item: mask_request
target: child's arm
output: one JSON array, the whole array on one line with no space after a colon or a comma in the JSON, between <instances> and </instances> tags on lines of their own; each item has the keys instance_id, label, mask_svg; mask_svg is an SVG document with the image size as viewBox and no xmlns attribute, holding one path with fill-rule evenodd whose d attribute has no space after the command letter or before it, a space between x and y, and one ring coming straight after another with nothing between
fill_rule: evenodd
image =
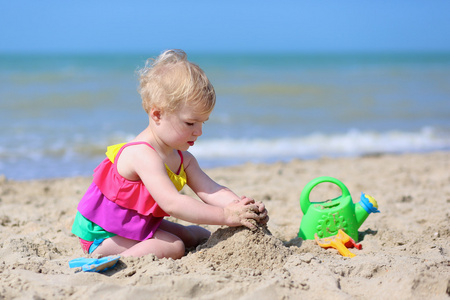
<instances>
[{"instance_id":1,"label":"child's arm","mask_svg":"<svg viewBox=\"0 0 450 300\"><path fill-rule=\"evenodd\" d=\"M236 199L239 198L234 192L211 179L200 167L194 156L188 152L184 152L185 162L185 170L188 180L187 184L199 197L204 202L215 206L224 207L228 205ZM259 213L261 218L261 223L267 223L268 219L267 214L267 210L262 202L254 202L254 200L243 195L240 199L249 199L259 207L257 213Z\"/></svg>"},{"instance_id":2,"label":"child's arm","mask_svg":"<svg viewBox=\"0 0 450 300\"><path fill-rule=\"evenodd\" d=\"M236 196L226 207L218 207L204 203L186 195L183 195L178 192L169 178L163 162L157 153L150 149L132 147L139 151L139 153L129 153L135 155L127 155L126 159L122 160L122 169L129 167L137 174L160 207L169 214L174 217L190 222L200 224L239 226L243 225L252 228L256 227L247 220L250 219L260 220L259 214L255 213L260 209L251 199L240 199Z\"/></svg>"},{"instance_id":3,"label":"child's arm","mask_svg":"<svg viewBox=\"0 0 450 300\"><path fill-rule=\"evenodd\" d=\"M185 171L188 179L187 184L199 197L203 201L208 204L221 207L225 207L236 199L241 198L229 189L219 184L210 178L200 167L197 161L193 155L188 152L183 152L184 159L185 163Z\"/></svg>"}]
</instances>

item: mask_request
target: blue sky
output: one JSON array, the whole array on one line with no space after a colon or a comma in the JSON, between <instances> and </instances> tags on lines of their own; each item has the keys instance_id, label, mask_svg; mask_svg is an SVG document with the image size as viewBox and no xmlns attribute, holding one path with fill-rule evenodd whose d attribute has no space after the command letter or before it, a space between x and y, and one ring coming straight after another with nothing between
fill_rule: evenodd
<instances>
[{"instance_id":1,"label":"blue sky","mask_svg":"<svg viewBox=\"0 0 450 300\"><path fill-rule=\"evenodd\" d=\"M429 1L406 0L354 1L343 0L325 1L290 1L286 0L272 1L202 1L162 1L138 0L134 1L98 0L58 1L12 0L0 2L0 53L33 52L57 53L62 52L137 52L159 51L170 48L180 48L190 52L365 52L393 51L402 52L450 51L450 20L448 16L450 9L450 1L443 0Z\"/></svg>"}]
</instances>

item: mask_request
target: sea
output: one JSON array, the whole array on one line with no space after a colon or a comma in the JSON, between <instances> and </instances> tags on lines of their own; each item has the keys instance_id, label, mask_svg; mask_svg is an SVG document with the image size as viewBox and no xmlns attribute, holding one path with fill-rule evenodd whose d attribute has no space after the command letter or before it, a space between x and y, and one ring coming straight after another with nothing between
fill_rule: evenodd
<instances>
[{"instance_id":1,"label":"sea","mask_svg":"<svg viewBox=\"0 0 450 300\"><path fill-rule=\"evenodd\" d=\"M427 54L419 53L321 53L317 54L297 53L268 53L264 54L234 53L188 54L188 58L202 67L215 87L218 101L209 121L204 125L203 134L190 150L204 168L227 166L250 162L259 163L288 162L294 159L308 160L324 157L351 157L389 153L418 153L450 150L450 53ZM158 53L137 54L0 54L0 175L9 179L18 180L88 176L103 158L107 146L130 140L147 126L148 118L142 108L138 87L138 71L149 57L155 57Z\"/></svg>"}]
</instances>

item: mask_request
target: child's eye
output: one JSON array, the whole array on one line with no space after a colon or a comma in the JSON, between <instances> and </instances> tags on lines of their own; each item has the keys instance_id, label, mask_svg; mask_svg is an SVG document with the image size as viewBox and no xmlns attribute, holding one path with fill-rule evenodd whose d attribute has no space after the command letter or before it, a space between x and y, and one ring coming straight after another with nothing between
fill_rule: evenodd
<instances>
[{"instance_id":1,"label":"child's eye","mask_svg":"<svg viewBox=\"0 0 450 300\"><path fill-rule=\"evenodd\" d=\"M195 123L186 122L186 125L191 126L195 125L193 124Z\"/></svg>"}]
</instances>

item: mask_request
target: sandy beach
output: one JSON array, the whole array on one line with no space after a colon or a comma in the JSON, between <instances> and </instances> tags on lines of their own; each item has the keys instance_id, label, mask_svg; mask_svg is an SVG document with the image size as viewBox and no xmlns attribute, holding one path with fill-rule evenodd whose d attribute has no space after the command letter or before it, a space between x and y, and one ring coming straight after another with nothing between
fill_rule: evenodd
<instances>
[{"instance_id":1,"label":"sandy beach","mask_svg":"<svg viewBox=\"0 0 450 300\"><path fill-rule=\"evenodd\" d=\"M103 273L89 273L69 268L69 260L83 256L78 240L70 231L78 202L91 182L91 178L70 178L28 181L13 181L3 176L0 180L0 299L272 299L450 299L450 151L423 154L377 155L354 158L323 158L316 160L295 160L287 163L251 164L206 170L211 177L237 192L265 202L271 217L267 227L253 231L243 228L204 226L213 232L211 238L179 260L158 259L153 256L138 258L121 258L116 267ZM350 249L356 256L352 258L343 257L335 249L323 249L312 240L304 241L297 237L302 215L299 203L299 196L304 186L311 180L320 176L331 176L340 180L348 187L354 202L358 202L361 191L377 199L381 213L371 214L358 230L362 249ZM311 195L311 201L322 201L339 196L340 192L333 184L320 184ZM183 193L192 194L187 188Z\"/></svg>"}]
</instances>

